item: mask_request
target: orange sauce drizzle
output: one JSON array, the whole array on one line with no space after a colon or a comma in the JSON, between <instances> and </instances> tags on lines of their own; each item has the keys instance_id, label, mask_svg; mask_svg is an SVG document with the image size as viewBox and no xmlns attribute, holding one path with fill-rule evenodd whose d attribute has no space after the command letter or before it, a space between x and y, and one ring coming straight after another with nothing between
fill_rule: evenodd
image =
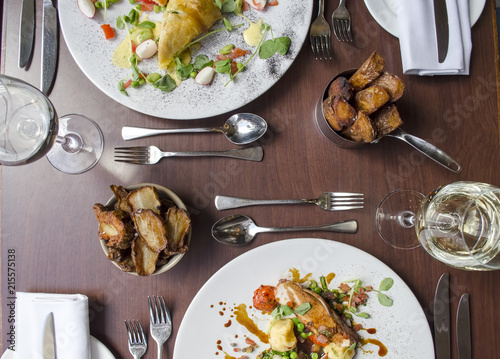
<instances>
[{"instance_id":1,"label":"orange sauce drizzle","mask_svg":"<svg viewBox=\"0 0 500 359\"><path fill-rule=\"evenodd\" d=\"M370 338L366 338L368 339L362 339L361 344L362 347L366 345L367 344L371 344L375 345L379 347L378 354L381 357L387 355L388 351L387 347L382 343L378 340Z\"/></svg>"},{"instance_id":2,"label":"orange sauce drizzle","mask_svg":"<svg viewBox=\"0 0 500 359\"><path fill-rule=\"evenodd\" d=\"M269 341L268 335L259 329L252 319L249 318L246 308L246 304L240 304L235 307L235 312L237 322L243 326L251 333L257 336L262 343L268 343Z\"/></svg>"}]
</instances>

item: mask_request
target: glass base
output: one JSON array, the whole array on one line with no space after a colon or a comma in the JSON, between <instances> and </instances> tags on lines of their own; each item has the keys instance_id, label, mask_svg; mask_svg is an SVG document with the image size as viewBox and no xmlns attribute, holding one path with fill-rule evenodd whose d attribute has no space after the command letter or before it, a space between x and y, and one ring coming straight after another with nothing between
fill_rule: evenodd
<instances>
[{"instance_id":1,"label":"glass base","mask_svg":"<svg viewBox=\"0 0 500 359\"><path fill-rule=\"evenodd\" d=\"M381 202L378 207L376 213L376 223L379 234L386 243L395 248L407 250L414 249L420 246L414 227L415 221L415 215L418 211L420 204L425 197L422 193L416 191L406 190L395 190L387 195Z\"/></svg>"},{"instance_id":2,"label":"glass base","mask_svg":"<svg viewBox=\"0 0 500 359\"><path fill-rule=\"evenodd\" d=\"M99 160L102 154L104 146L104 140L102 132L98 125L92 120L82 115L71 114L58 119L59 125L58 136L53 146L47 155L47 158L53 167L64 173L71 174L80 174L89 170L95 166Z\"/></svg>"}]
</instances>

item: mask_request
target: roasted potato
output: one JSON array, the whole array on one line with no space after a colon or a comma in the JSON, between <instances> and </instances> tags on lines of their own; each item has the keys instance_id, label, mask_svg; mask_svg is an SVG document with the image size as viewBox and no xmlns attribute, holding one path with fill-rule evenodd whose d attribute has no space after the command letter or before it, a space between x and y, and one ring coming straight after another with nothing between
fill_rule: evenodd
<instances>
[{"instance_id":1,"label":"roasted potato","mask_svg":"<svg viewBox=\"0 0 500 359\"><path fill-rule=\"evenodd\" d=\"M390 97L386 90L379 86L370 86L356 93L354 97L354 107L357 111L361 111L368 115L372 114L374 112L380 108L389 101Z\"/></svg>"},{"instance_id":2,"label":"roasted potato","mask_svg":"<svg viewBox=\"0 0 500 359\"><path fill-rule=\"evenodd\" d=\"M344 77L340 76L341 77L336 78L330 85L328 89L328 96L331 97L339 95L345 99L345 100L350 101L354 93L354 90L348 79Z\"/></svg>"},{"instance_id":3,"label":"roasted potato","mask_svg":"<svg viewBox=\"0 0 500 359\"><path fill-rule=\"evenodd\" d=\"M155 251L151 250L144 240L139 236L134 238L132 245L132 249L131 256L135 266L136 273L141 276L148 276L152 274L156 270L156 266L159 254Z\"/></svg>"},{"instance_id":4,"label":"roasted potato","mask_svg":"<svg viewBox=\"0 0 500 359\"><path fill-rule=\"evenodd\" d=\"M138 234L146 243L151 250L160 253L167 245L167 236L166 238L167 231L163 219L150 209L140 209L133 212L131 215L135 228Z\"/></svg>"},{"instance_id":5,"label":"roasted potato","mask_svg":"<svg viewBox=\"0 0 500 359\"><path fill-rule=\"evenodd\" d=\"M370 118L363 111L359 111L355 122L341 133L343 136L351 140L359 142L373 142L377 137L377 132Z\"/></svg>"},{"instance_id":6,"label":"roasted potato","mask_svg":"<svg viewBox=\"0 0 500 359\"><path fill-rule=\"evenodd\" d=\"M329 97L323 101L323 110L325 118L328 122L331 127L336 131L341 131L346 128L350 126L354 121L356 116L356 112L354 108L341 96L338 95L333 97Z\"/></svg>"},{"instance_id":7,"label":"roasted potato","mask_svg":"<svg viewBox=\"0 0 500 359\"><path fill-rule=\"evenodd\" d=\"M183 210L176 207L170 207L166 214L166 223L168 243L168 250L170 254L178 253L182 253L187 250L187 246L185 242L185 239L190 229L191 225L191 221L187 213Z\"/></svg>"},{"instance_id":8,"label":"roasted potato","mask_svg":"<svg viewBox=\"0 0 500 359\"><path fill-rule=\"evenodd\" d=\"M381 73L385 65L385 60L379 55L377 51L374 51L366 61L359 68L351 77L349 81L355 91L360 91L377 78Z\"/></svg>"},{"instance_id":9,"label":"roasted potato","mask_svg":"<svg viewBox=\"0 0 500 359\"><path fill-rule=\"evenodd\" d=\"M134 236L134 228L129 216L127 213L119 209L110 211L105 208L102 204L96 203L93 208L96 218L99 224L98 235L101 240L107 241L107 246L123 249L130 247L130 243Z\"/></svg>"},{"instance_id":10,"label":"roasted potato","mask_svg":"<svg viewBox=\"0 0 500 359\"><path fill-rule=\"evenodd\" d=\"M149 209L153 210L156 214L160 214L160 209L161 203L158 197L157 191L154 187L150 186L145 186L138 189L134 190L129 193L127 197L127 201L133 211L140 209Z\"/></svg>"},{"instance_id":11,"label":"roasted potato","mask_svg":"<svg viewBox=\"0 0 500 359\"><path fill-rule=\"evenodd\" d=\"M127 201L127 197L129 193L123 186L111 185L110 187L115 196L117 200L117 201L115 205L115 209L120 209L124 211L129 213L133 211L131 207Z\"/></svg>"},{"instance_id":12,"label":"roasted potato","mask_svg":"<svg viewBox=\"0 0 500 359\"><path fill-rule=\"evenodd\" d=\"M403 122L400 116L399 112L394 104L390 104L385 106L378 111L372 116L372 120L377 132L379 138L393 131L397 128L403 124Z\"/></svg>"},{"instance_id":13,"label":"roasted potato","mask_svg":"<svg viewBox=\"0 0 500 359\"><path fill-rule=\"evenodd\" d=\"M404 82L397 76L393 74L387 72L383 72L380 76L373 81L371 85L374 86L379 86L386 90L390 97L390 102L394 102L401 98L406 88Z\"/></svg>"}]
</instances>

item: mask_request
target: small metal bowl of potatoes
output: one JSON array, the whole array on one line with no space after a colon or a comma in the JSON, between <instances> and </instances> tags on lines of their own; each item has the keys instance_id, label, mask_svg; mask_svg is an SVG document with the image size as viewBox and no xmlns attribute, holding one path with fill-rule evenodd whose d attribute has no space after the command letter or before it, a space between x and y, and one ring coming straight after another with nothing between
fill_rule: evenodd
<instances>
[{"instance_id":1,"label":"small metal bowl of potatoes","mask_svg":"<svg viewBox=\"0 0 500 359\"><path fill-rule=\"evenodd\" d=\"M335 75L325 88L314 109L314 114L316 125L324 137L337 146L344 148L358 148L368 144L374 144L384 137L393 137L405 142L423 154L441 165L454 172L461 172L461 166L450 156L435 146L420 138L407 133L400 128L403 123L395 102L403 96L406 89L404 82L397 76L384 70L385 61L375 50L366 61L357 69L347 70Z\"/></svg>"},{"instance_id":2,"label":"small metal bowl of potatoes","mask_svg":"<svg viewBox=\"0 0 500 359\"><path fill-rule=\"evenodd\" d=\"M128 274L139 276L149 276L161 274L173 268L182 258L190 245L191 237L191 222L188 211L184 203L174 192L160 185L149 183L141 183L125 187L116 185L109 186L114 194L104 205L97 203L93 207L98 223L98 234L101 246L108 259L117 267Z\"/></svg>"}]
</instances>

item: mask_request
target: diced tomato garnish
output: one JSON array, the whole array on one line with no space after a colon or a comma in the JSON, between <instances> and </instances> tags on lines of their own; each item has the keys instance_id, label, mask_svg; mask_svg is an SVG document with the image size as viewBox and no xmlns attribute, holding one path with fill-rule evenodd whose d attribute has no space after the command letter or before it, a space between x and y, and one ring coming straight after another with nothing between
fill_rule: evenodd
<instances>
[{"instance_id":1,"label":"diced tomato garnish","mask_svg":"<svg viewBox=\"0 0 500 359\"><path fill-rule=\"evenodd\" d=\"M239 57L244 56L251 53L248 50L244 50L240 48L233 48L230 53L229 55L234 59L238 58Z\"/></svg>"},{"instance_id":2,"label":"diced tomato garnish","mask_svg":"<svg viewBox=\"0 0 500 359\"><path fill-rule=\"evenodd\" d=\"M278 0L269 0L268 5L269 6L277 6L278 4Z\"/></svg>"},{"instance_id":3,"label":"diced tomato garnish","mask_svg":"<svg viewBox=\"0 0 500 359\"><path fill-rule=\"evenodd\" d=\"M353 330L356 331L360 331L362 329L362 325L360 324L356 324L353 326Z\"/></svg>"},{"instance_id":4,"label":"diced tomato garnish","mask_svg":"<svg viewBox=\"0 0 500 359\"><path fill-rule=\"evenodd\" d=\"M248 11L250 8L248 4L249 3L247 3L244 1L243 0L242 6L242 10L244 11Z\"/></svg>"},{"instance_id":5,"label":"diced tomato garnish","mask_svg":"<svg viewBox=\"0 0 500 359\"><path fill-rule=\"evenodd\" d=\"M158 4L151 0L137 0L137 2L141 3L141 11L154 11L154 6L158 5Z\"/></svg>"},{"instance_id":6,"label":"diced tomato garnish","mask_svg":"<svg viewBox=\"0 0 500 359\"><path fill-rule=\"evenodd\" d=\"M234 61L232 61L231 64L231 73L234 75L238 70L237 63Z\"/></svg>"},{"instance_id":7,"label":"diced tomato garnish","mask_svg":"<svg viewBox=\"0 0 500 359\"><path fill-rule=\"evenodd\" d=\"M123 88L125 89L130 86L130 85L132 81L131 79L129 80L123 84Z\"/></svg>"},{"instance_id":8,"label":"diced tomato garnish","mask_svg":"<svg viewBox=\"0 0 500 359\"><path fill-rule=\"evenodd\" d=\"M105 38L108 39L114 38L115 34L114 35L114 31L109 24L104 24L100 26L103 31L105 35Z\"/></svg>"},{"instance_id":9,"label":"diced tomato garnish","mask_svg":"<svg viewBox=\"0 0 500 359\"><path fill-rule=\"evenodd\" d=\"M256 342L249 338L245 338L245 343L249 345L256 345Z\"/></svg>"},{"instance_id":10,"label":"diced tomato garnish","mask_svg":"<svg viewBox=\"0 0 500 359\"><path fill-rule=\"evenodd\" d=\"M351 289L352 288L348 285L344 283L341 283L339 287L342 291L347 292L349 292Z\"/></svg>"},{"instance_id":11,"label":"diced tomato garnish","mask_svg":"<svg viewBox=\"0 0 500 359\"><path fill-rule=\"evenodd\" d=\"M136 49L136 47L137 47L135 43L131 40L131 49L132 53L135 53Z\"/></svg>"},{"instance_id":12,"label":"diced tomato garnish","mask_svg":"<svg viewBox=\"0 0 500 359\"><path fill-rule=\"evenodd\" d=\"M321 334L318 335L312 334L309 338L313 343L318 345L324 347L328 344L328 339L325 335Z\"/></svg>"}]
</instances>

